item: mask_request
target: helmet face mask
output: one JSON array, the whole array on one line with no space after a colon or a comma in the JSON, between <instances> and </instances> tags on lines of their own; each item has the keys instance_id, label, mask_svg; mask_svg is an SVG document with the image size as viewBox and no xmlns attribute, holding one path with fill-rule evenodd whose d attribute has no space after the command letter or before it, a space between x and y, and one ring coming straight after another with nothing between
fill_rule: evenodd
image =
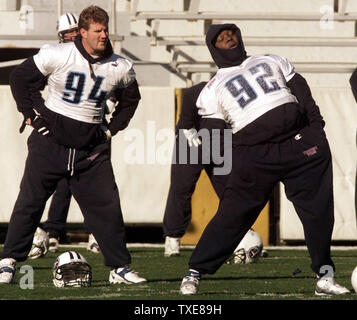
<instances>
[{"instance_id":1,"label":"helmet face mask","mask_svg":"<svg viewBox=\"0 0 357 320\"><path fill-rule=\"evenodd\" d=\"M239 248L241 249L237 249L231 257L231 259L230 263L237 264L245 264L246 262L246 253L244 249L245 248Z\"/></svg>"},{"instance_id":2,"label":"helmet face mask","mask_svg":"<svg viewBox=\"0 0 357 320\"><path fill-rule=\"evenodd\" d=\"M67 30L58 33L59 41L62 43L70 42L74 41L75 38L78 34L78 28L74 28Z\"/></svg>"},{"instance_id":3,"label":"helmet face mask","mask_svg":"<svg viewBox=\"0 0 357 320\"><path fill-rule=\"evenodd\" d=\"M92 275L91 268L84 257L80 254L74 251L70 251L62 254L56 259L53 269L53 282L56 287L88 287L91 285Z\"/></svg>"},{"instance_id":4,"label":"helmet face mask","mask_svg":"<svg viewBox=\"0 0 357 320\"><path fill-rule=\"evenodd\" d=\"M75 36L78 34L78 21L79 19L77 15L73 13L66 13L58 18L56 30L57 30L59 41L60 43L74 41ZM64 36L69 33L73 34L69 37Z\"/></svg>"},{"instance_id":5,"label":"helmet face mask","mask_svg":"<svg viewBox=\"0 0 357 320\"><path fill-rule=\"evenodd\" d=\"M260 245L256 245L251 247L246 251L246 262L244 263L252 263L257 261L262 251L262 246Z\"/></svg>"},{"instance_id":6,"label":"helmet face mask","mask_svg":"<svg viewBox=\"0 0 357 320\"><path fill-rule=\"evenodd\" d=\"M241 241L230 258L228 259L227 263L232 264L247 264L257 262L262 252L263 248L263 243L261 238L259 234L253 230L251 228Z\"/></svg>"}]
</instances>

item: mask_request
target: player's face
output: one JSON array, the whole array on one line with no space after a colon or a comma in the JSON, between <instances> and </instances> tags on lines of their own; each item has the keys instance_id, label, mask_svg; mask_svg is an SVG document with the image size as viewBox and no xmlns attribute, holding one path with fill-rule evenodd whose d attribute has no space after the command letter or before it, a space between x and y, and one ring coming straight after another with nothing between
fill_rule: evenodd
<instances>
[{"instance_id":1,"label":"player's face","mask_svg":"<svg viewBox=\"0 0 357 320\"><path fill-rule=\"evenodd\" d=\"M238 43L238 38L236 34L233 30L223 30L218 36L216 40L215 47L220 49L227 50L232 49L237 47Z\"/></svg>"},{"instance_id":2,"label":"player's face","mask_svg":"<svg viewBox=\"0 0 357 320\"><path fill-rule=\"evenodd\" d=\"M78 29L74 29L69 32L64 33L63 38L65 43L66 42L72 42L74 41L76 36L77 36L79 32L78 33Z\"/></svg>"},{"instance_id":3,"label":"player's face","mask_svg":"<svg viewBox=\"0 0 357 320\"><path fill-rule=\"evenodd\" d=\"M81 28L80 32L82 36L82 42L84 47L89 54L96 55L100 55L105 49L108 39L109 33L108 26L100 23L92 22L89 26L88 30Z\"/></svg>"}]
</instances>

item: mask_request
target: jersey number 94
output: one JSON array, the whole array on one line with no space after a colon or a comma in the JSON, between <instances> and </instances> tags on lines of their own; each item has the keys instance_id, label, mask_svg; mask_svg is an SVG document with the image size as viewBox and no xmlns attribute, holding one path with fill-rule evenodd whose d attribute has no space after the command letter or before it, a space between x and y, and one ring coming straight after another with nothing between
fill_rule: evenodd
<instances>
[{"instance_id":1,"label":"jersey number 94","mask_svg":"<svg viewBox=\"0 0 357 320\"><path fill-rule=\"evenodd\" d=\"M62 97L63 100L72 104L80 104L81 100L85 86L86 76L84 73L78 72L69 72L66 81L65 86L65 90ZM94 84L88 96L88 101L96 103L96 107L99 108L102 101L105 97L108 91L99 90L105 77L97 76Z\"/></svg>"}]
</instances>

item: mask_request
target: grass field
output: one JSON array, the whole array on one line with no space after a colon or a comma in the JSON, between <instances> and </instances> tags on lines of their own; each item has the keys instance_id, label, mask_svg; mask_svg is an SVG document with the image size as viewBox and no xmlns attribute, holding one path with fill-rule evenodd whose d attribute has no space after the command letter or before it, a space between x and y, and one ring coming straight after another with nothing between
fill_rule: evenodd
<instances>
[{"instance_id":1,"label":"grass field","mask_svg":"<svg viewBox=\"0 0 357 320\"><path fill-rule=\"evenodd\" d=\"M181 300L304 300L357 300L357 294L353 291L350 279L352 271L357 264L357 250L332 250L333 259L336 265L336 280L341 284L348 287L353 293L347 296L335 297L317 297L313 294L316 281L310 267L310 260L306 250L294 250L268 249L268 257L260 258L257 263L246 265L223 265L216 274L205 276L201 282L199 294L195 296L180 296L178 292L181 280L187 270L187 262L193 249L183 249L180 257L165 258L161 247L129 247L133 262L131 266L149 281L145 284L137 285L110 285L108 281L109 269L103 265L103 255L90 252L80 247L76 248L61 247L59 253L48 253L45 257L35 260L28 260L17 265L16 281L13 285L0 285L0 300ZM56 288L52 283L52 269L54 261L59 254L70 250L75 250L83 254L91 266L93 275L92 286L88 288ZM21 266L31 266L33 270L33 289L21 289L21 283L26 284L28 272L20 273ZM294 274L297 269L302 272Z\"/></svg>"}]
</instances>

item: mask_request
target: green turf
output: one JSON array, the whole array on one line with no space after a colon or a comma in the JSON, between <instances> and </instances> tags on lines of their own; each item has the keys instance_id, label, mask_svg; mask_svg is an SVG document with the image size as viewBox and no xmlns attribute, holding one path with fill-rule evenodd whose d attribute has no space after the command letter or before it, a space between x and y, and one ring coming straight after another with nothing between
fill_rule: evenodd
<instances>
[{"instance_id":1,"label":"green turf","mask_svg":"<svg viewBox=\"0 0 357 320\"><path fill-rule=\"evenodd\" d=\"M130 248L133 262L132 267L149 280L147 283L138 285L111 285L108 281L109 269L104 266L102 255L87 251L83 248L61 248L58 253L49 253L43 258L18 263L15 283L10 285L0 285L0 300L179 300L302 300L357 300L357 295L353 291L350 281L351 272L357 264L357 250L336 250L331 252L336 266L336 280L341 284L348 287L353 293L350 295L338 297L317 297L313 294L316 281L310 267L310 260L306 250L268 250L268 257L260 258L257 263L246 265L223 265L216 274L204 276L200 286L199 294L195 296L179 296L178 291L182 278L187 270L187 263L192 250L184 249L179 257L165 258L163 254L163 248ZM92 286L88 288L55 288L52 283L52 267L56 257L61 253L69 250L75 250L84 255L91 266L93 275ZM34 274L34 289L21 289L21 283L26 285L27 273L20 273L21 266L32 266ZM293 276L296 269L302 271Z\"/></svg>"}]
</instances>

